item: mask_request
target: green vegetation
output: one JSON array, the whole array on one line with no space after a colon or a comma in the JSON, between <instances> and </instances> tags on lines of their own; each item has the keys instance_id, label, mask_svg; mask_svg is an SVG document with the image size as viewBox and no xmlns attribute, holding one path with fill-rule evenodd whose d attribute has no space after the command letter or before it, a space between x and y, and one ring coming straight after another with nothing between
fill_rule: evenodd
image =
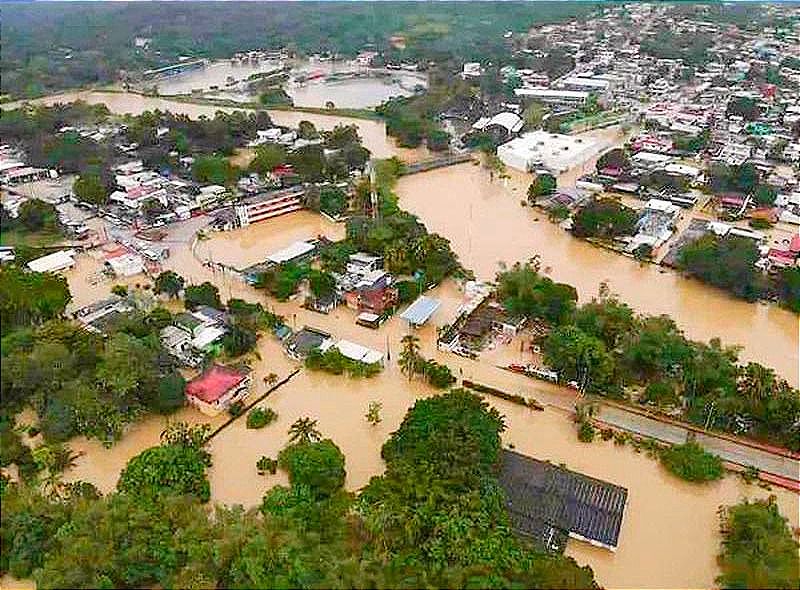
<instances>
[{"instance_id":1,"label":"green vegetation","mask_svg":"<svg viewBox=\"0 0 800 590\"><path fill-rule=\"evenodd\" d=\"M497 277L498 295L507 311L513 315L533 318L540 317L554 324L562 323L573 313L577 299L577 292L574 287L566 284L553 282L549 277L540 276L538 259L533 259L525 264L516 263L511 269L499 273Z\"/></svg>"},{"instance_id":2,"label":"green vegetation","mask_svg":"<svg viewBox=\"0 0 800 590\"><path fill-rule=\"evenodd\" d=\"M278 144L269 144L256 147L254 159L250 162L250 170L256 172L262 176L269 174L278 166L285 163L287 155L284 147Z\"/></svg>"},{"instance_id":3,"label":"green vegetation","mask_svg":"<svg viewBox=\"0 0 800 590\"><path fill-rule=\"evenodd\" d=\"M277 419L278 416L276 412L270 408L263 408L257 407L250 411L247 416L246 425L248 429L260 429L270 424Z\"/></svg>"},{"instance_id":4,"label":"green vegetation","mask_svg":"<svg viewBox=\"0 0 800 590\"><path fill-rule=\"evenodd\" d=\"M766 500L743 501L737 505L726 507L721 514L722 552L718 559L722 573L715 582L722 588L797 588L800 584L800 562L798 558L798 546L786 518L780 515L774 496Z\"/></svg>"},{"instance_id":5,"label":"green vegetation","mask_svg":"<svg viewBox=\"0 0 800 590\"><path fill-rule=\"evenodd\" d=\"M436 234L429 234L417 217L400 209L393 189L401 168L401 163L394 158L376 163L376 189L379 200L378 206L380 214L375 218L364 215L351 217L347 222L347 244L355 251L360 250L383 256L388 270L394 274L417 276L423 285L437 284L449 275L464 272L451 248L448 240Z\"/></svg>"},{"instance_id":6,"label":"green vegetation","mask_svg":"<svg viewBox=\"0 0 800 590\"><path fill-rule=\"evenodd\" d=\"M663 450L660 454L661 463L672 473L682 479L693 482L706 482L721 479L723 475L723 468L721 459L717 456L707 452L697 443L691 442L681 445L675 445Z\"/></svg>"},{"instance_id":7,"label":"green vegetation","mask_svg":"<svg viewBox=\"0 0 800 590\"><path fill-rule=\"evenodd\" d=\"M198 285L189 285L185 287L184 294L184 304L187 309L194 309L199 306L204 305L218 309L222 309L222 303L219 294L218 288L212 283L206 281Z\"/></svg>"},{"instance_id":8,"label":"green vegetation","mask_svg":"<svg viewBox=\"0 0 800 590\"><path fill-rule=\"evenodd\" d=\"M103 205L108 201L109 192L108 188L99 175L95 173L83 174L73 182L73 191L75 195L80 201L96 205Z\"/></svg>"},{"instance_id":9,"label":"green vegetation","mask_svg":"<svg viewBox=\"0 0 800 590\"><path fill-rule=\"evenodd\" d=\"M327 498L343 487L345 479L345 458L338 447L329 438L324 440L309 442L303 441L290 445L281 451L278 457L278 463L281 468L288 472L291 485L307 487L316 498Z\"/></svg>"},{"instance_id":10,"label":"green vegetation","mask_svg":"<svg viewBox=\"0 0 800 590\"><path fill-rule=\"evenodd\" d=\"M323 371L337 375L346 374L351 377L371 377L379 373L382 369L380 363L366 363L345 357L337 348L331 347L323 353L318 350L314 350L309 353L305 360L305 366L312 370L319 371Z\"/></svg>"},{"instance_id":11,"label":"green vegetation","mask_svg":"<svg viewBox=\"0 0 800 590\"><path fill-rule=\"evenodd\" d=\"M589 570L577 567L570 558L542 554L512 534L504 507L504 500L495 473L500 451L500 434L505 427L502 417L477 396L461 389L443 395L417 401L399 428L383 446L382 455L386 463L386 474L373 478L361 492L357 505L365 530L382 540L389 568L409 572L412 563L421 568L428 585L462 587L506 587L516 584L525 587L594 587L594 581ZM558 570L558 581L553 577Z\"/></svg>"},{"instance_id":12,"label":"green vegetation","mask_svg":"<svg viewBox=\"0 0 800 590\"><path fill-rule=\"evenodd\" d=\"M747 121L753 121L758 119L761 115L761 111L757 101L749 97L744 96L740 97L736 97L730 100L726 109L726 116L736 115L742 117Z\"/></svg>"},{"instance_id":13,"label":"green vegetation","mask_svg":"<svg viewBox=\"0 0 800 590\"><path fill-rule=\"evenodd\" d=\"M272 295L282 301L286 300L297 291L300 282L309 277L312 270L307 264L301 263L286 263L269 268L259 276L258 287L266 289Z\"/></svg>"},{"instance_id":14,"label":"green vegetation","mask_svg":"<svg viewBox=\"0 0 800 590\"><path fill-rule=\"evenodd\" d=\"M263 456L257 461L256 466L257 470L260 475L266 475L267 472L274 475L277 471L278 465L278 461L274 459L264 456Z\"/></svg>"},{"instance_id":15,"label":"green vegetation","mask_svg":"<svg viewBox=\"0 0 800 590\"><path fill-rule=\"evenodd\" d=\"M238 179L240 174L240 170L231 164L224 156L202 156L196 159L192 166L192 176L197 182L221 185L233 185Z\"/></svg>"},{"instance_id":16,"label":"green vegetation","mask_svg":"<svg viewBox=\"0 0 800 590\"><path fill-rule=\"evenodd\" d=\"M722 347L717 338L707 343L689 341L669 316L636 315L631 308L608 293L607 287L602 287L599 297L579 307L566 289L558 289L559 296L543 306L535 293L540 279L535 262L517 266L498 275L498 296L508 310L517 310L530 318L550 325L550 331L541 341L545 362L557 372L561 383L575 381L580 390L611 397L624 398L629 390L642 388L645 392L637 398L640 403L652 404L663 410L678 411L683 419L700 426L752 437L796 450L800 449L800 392L775 375L774 371L756 363L740 364L736 347Z\"/></svg>"},{"instance_id":17,"label":"green vegetation","mask_svg":"<svg viewBox=\"0 0 800 590\"><path fill-rule=\"evenodd\" d=\"M292 101L291 97L286 92L283 88L277 87L272 87L264 90L259 96L259 102L263 105L267 107L278 105L291 105Z\"/></svg>"},{"instance_id":18,"label":"green vegetation","mask_svg":"<svg viewBox=\"0 0 800 590\"><path fill-rule=\"evenodd\" d=\"M149 497L165 494L170 495L180 495L189 494L195 496L202 502L207 502L210 497L210 485L206 477L206 468L211 466L211 455L201 447L209 429L208 425L204 425L195 432L189 433L189 437L172 441L170 430L163 435L161 445L147 449L130 460L120 475L117 490L132 496ZM172 429L188 429L185 424L180 423Z\"/></svg>"},{"instance_id":19,"label":"green vegetation","mask_svg":"<svg viewBox=\"0 0 800 590\"><path fill-rule=\"evenodd\" d=\"M549 174L539 174L528 188L527 194L528 202L534 204L540 197L552 194L556 188L556 178Z\"/></svg>"},{"instance_id":20,"label":"green vegetation","mask_svg":"<svg viewBox=\"0 0 800 590\"><path fill-rule=\"evenodd\" d=\"M742 237L729 237L721 238L714 235L706 235L683 246L678 255L678 267L690 274L713 285L727 290L738 296L753 302L765 293L766 279L754 264L761 258L754 240Z\"/></svg>"},{"instance_id":21,"label":"green vegetation","mask_svg":"<svg viewBox=\"0 0 800 590\"><path fill-rule=\"evenodd\" d=\"M184 287L185 279L173 271L168 270L160 273L156 278L154 282L153 291L156 293L165 293L171 298L177 298Z\"/></svg>"},{"instance_id":22,"label":"green vegetation","mask_svg":"<svg viewBox=\"0 0 800 590\"><path fill-rule=\"evenodd\" d=\"M634 210L613 199L595 199L579 209L573 217L573 223L572 232L575 236L584 238L593 237L608 239L624 235L631 235L634 231L638 216Z\"/></svg>"},{"instance_id":23,"label":"green vegetation","mask_svg":"<svg viewBox=\"0 0 800 590\"><path fill-rule=\"evenodd\" d=\"M65 278L48 273L25 272L15 266L3 265L0 269L0 321L3 327L3 337L12 328L40 324L48 320L55 319L62 315L71 298Z\"/></svg>"}]
</instances>

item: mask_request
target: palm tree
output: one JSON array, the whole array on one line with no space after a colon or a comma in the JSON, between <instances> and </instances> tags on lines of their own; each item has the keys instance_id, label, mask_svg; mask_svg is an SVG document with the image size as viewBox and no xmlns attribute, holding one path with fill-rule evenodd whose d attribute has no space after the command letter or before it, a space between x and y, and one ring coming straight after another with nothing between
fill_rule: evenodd
<instances>
[{"instance_id":1,"label":"palm tree","mask_svg":"<svg viewBox=\"0 0 800 590\"><path fill-rule=\"evenodd\" d=\"M401 342L403 346L398 363L403 373L408 375L410 381L416 372L419 358L419 338L412 334L408 334L402 338Z\"/></svg>"},{"instance_id":2,"label":"palm tree","mask_svg":"<svg viewBox=\"0 0 800 590\"><path fill-rule=\"evenodd\" d=\"M293 423L288 431L290 438L290 444L295 444L317 442L322 438L321 434L317 429L317 421L304 416Z\"/></svg>"},{"instance_id":3,"label":"palm tree","mask_svg":"<svg viewBox=\"0 0 800 590\"><path fill-rule=\"evenodd\" d=\"M269 387L273 386L277 383L278 379L278 375L276 373L272 372L271 372L263 378L264 383Z\"/></svg>"}]
</instances>

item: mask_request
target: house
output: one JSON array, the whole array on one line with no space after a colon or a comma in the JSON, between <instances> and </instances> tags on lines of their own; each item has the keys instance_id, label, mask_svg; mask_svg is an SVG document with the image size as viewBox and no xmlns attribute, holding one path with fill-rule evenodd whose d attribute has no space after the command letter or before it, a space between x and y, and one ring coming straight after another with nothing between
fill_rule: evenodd
<instances>
[{"instance_id":1,"label":"house","mask_svg":"<svg viewBox=\"0 0 800 590\"><path fill-rule=\"evenodd\" d=\"M333 339L331 334L317 329L304 326L300 331L287 339L285 349L288 355L296 360L303 360L313 349L319 349L323 352L333 345Z\"/></svg>"},{"instance_id":2,"label":"house","mask_svg":"<svg viewBox=\"0 0 800 590\"><path fill-rule=\"evenodd\" d=\"M266 258L269 262L277 265L298 262L312 254L315 250L315 245L309 242L303 241L296 241L285 248L271 254Z\"/></svg>"},{"instance_id":3,"label":"house","mask_svg":"<svg viewBox=\"0 0 800 590\"><path fill-rule=\"evenodd\" d=\"M192 336L186 330L174 325L170 325L163 328L160 333L160 341L165 350L184 365L192 367L200 365L203 358L201 354L197 353L192 346Z\"/></svg>"},{"instance_id":4,"label":"house","mask_svg":"<svg viewBox=\"0 0 800 590\"><path fill-rule=\"evenodd\" d=\"M333 346L345 357L355 361L367 364L378 364L383 366L384 358L383 353L346 340L341 340Z\"/></svg>"},{"instance_id":5,"label":"house","mask_svg":"<svg viewBox=\"0 0 800 590\"><path fill-rule=\"evenodd\" d=\"M113 326L119 320L128 312L133 309L126 299L112 294L111 297L92 303L77 310L72 313L72 317L78 321L88 331L103 335L107 333L109 327Z\"/></svg>"},{"instance_id":6,"label":"house","mask_svg":"<svg viewBox=\"0 0 800 590\"><path fill-rule=\"evenodd\" d=\"M227 409L233 404L246 398L248 394L251 381L249 374L245 371L222 365L214 364L213 366L197 377L188 382L186 386L186 395L188 402L207 415L214 416Z\"/></svg>"},{"instance_id":7,"label":"house","mask_svg":"<svg viewBox=\"0 0 800 590\"><path fill-rule=\"evenodd\" d=\"M383 258L378 256L362 252L358 252L349 256L346 268L348 274L365 275L373 271L378 270L383 268Z\"/></svg>"},{"instance_id":8,"label":"house","mask_svg":"<svg viewBox=\"0 0 800 590\"><path fill-rule=\"evenodd\" d=\"M627 499L627 490L622 487L504 449L502 453L502 464L499 481L505 492L507 506L512 527L517 533L531 538L544 548L556 552L563 552L568 538L574 538L614 552L617 547Z\"/></svg>"}]
</instances>

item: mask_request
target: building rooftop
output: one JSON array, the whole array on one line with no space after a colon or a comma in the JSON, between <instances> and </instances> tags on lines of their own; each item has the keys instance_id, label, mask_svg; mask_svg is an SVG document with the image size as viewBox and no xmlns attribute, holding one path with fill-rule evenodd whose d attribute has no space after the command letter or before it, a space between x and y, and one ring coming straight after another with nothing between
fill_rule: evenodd
<instances>
[{"instance_id":1,"label":"building rooftop","mask_svg":"<svg viewBox=\"0 0 800 590\"><path fill-rule=\"evenodd\" d=\"M419 326L425 323L435 312L439 308L440 304L438 300L425 296L420 296L399 316L413 325Z\"/></svg>"},{"instance_id":2,"label":"building rooftop","mask_svg":"<svg viewBox=\"0 0 800 590\"><path fill-rule=\"evenodd\" d=\"M510 451L504 450L502 454L502 467L499 482L506 492L509 514L513 528L519 533L532 537L548 548L563 551L565 535L614 551L617 545L627 498L627 490L619 486L606 482Z\"/></svg>"},{"instance_id":3,"label":"building rooftop","mask_svg":"<svg viewBox=\"0 0 800 590\"><path fill-rule=\"evenodd\" d=\"M216 364L199 376L187 383L186 388L186 394L190 395L207 403L213 403L221 397L227 392L237 386L247 378L247 373L234 368Z\"/></svg>"}]
</instances>

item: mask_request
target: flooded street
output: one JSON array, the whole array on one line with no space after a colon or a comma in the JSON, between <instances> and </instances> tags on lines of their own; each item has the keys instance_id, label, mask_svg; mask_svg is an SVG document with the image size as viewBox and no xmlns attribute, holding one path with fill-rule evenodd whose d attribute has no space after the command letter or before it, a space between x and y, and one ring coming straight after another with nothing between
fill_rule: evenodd
<instances>
[{"instance_id":1,"label":"flooded street","mask_svg":"<svg viewBox=\"0 0 800 590\"><path fill-rule=\"evenodd\" d=\"M288 440L287 429L298 417L317 419L320 431L339 445L346 456L347 488L356 491L384 469L379 449L416 399L437 393L417 379L410 381L397 368L401 339L410 328L396 315L375 331L355 324L355 312L342 306L325 316L301 308L296 301L274 302L232 274L212 270L201 262L208 259L241 269L296 241L324 235L332 240L343 237L345 227L304 210L231 232L207 234L207 239L195 242L196 234L209 220L201 216L169 227L170 257L163 264L195 284L209 279L219 287L222 298L238 297L266 304L294 328L309 325L383 352L390 358L383 372L371 380L302 371L260 404L276 410L279 419L262 430L247 430L243 416L208 444L214 462L209 472L213 502L256 506L270 486L286 483L285 473L259 477L254 463L263 455L275 457ZM529 180L513 172L509 180L491 180L483 166L463 164L402 178L398 185L401 207L418 215L430 230L450 239L464 266L474 270L479 279L492 279L501 261L509 265L539 253L544 271L556 280L576 285L581 302L591 299L603 280L638 312L670 314L692 339L722 338L726 344L743 344L742 357L770 365L797 386L798 341L796 316L777 307L744 302L652 265L645 265L573 238L533 209L520 206ZM417 330L423 355L448 364L456 375L535 398L548 407L541 413L490 397L489 401L506 416L505 444L513 444L516 450L626 487L630 494L616 554L575 541L568 543L568 553L594 569L599 583L612 588L651 586L654 579L663 587L710 587L718 573L715 559L719 549L717 508L747 497L765 497L769 492L731 476L707 486L691 485L667 474L655 460L609 442L579 443L568 409L573 393L496 368L518 354L514 344L496 348L476 362L435 350L436 329L451 321L463 297L459 285L448 280L429 294L443 303L427 325ZM127 460L157 442L168 419L154 415L133 425L111 449L80 437L70 442L72 449L85 453L65 478L89 480L104 492L112 491ZM367 147L379 158L399 153L405 160L421 157L422 151L399 151L386 136L383 123L286 111L270 111L276 123L293 126L305 118L324 130L340 123L356 123ZM67 96L108 105L113 112L133 114L156 108L195 116L212 115L218 108L129 94L86 92ZM66 273L74 299L70 308L106 297L115 281L96 280L102 261L93 255L81 254L76 267ZM272 372L283 378L297 367L268 333L259 340L250 399L265 391L263 377ZM775 488L780 510L793 523L798 523L798 495ZM170 419L221 424L227 416L210 419L191 408L183 408ZM382 422L373 428L364 418L370 401L380 401ZM581 171L572 169L560 181L571 182ZM142 276L131 279L132 284L148 282Z\"/></svg>"},{"instance_id":2,"label":"flooded street","mask_svg":"<svg viewBox=\"0 0 800 590\"><path fill-rule=\"evenodd\" d=\"M513 345L501 346L477 362L435 351L436 328L450 321L462 299L461 289L449 280L429 294L443 302L429 324L416 331L421 341L422 354L448 364L457 375L531 397L547 405L546 412L535 412L492 397L488 400L506 416L508 428L502 439L520 451L626 487L630 495L616 555L574 540L568 543L568 553L593 568L600 583L608 587L644 587L653 579L668 587L709 587L718 573L715 558L719 550L717 506L737 502L743 497L764 497L768 492L732 476L708 486L693 486L668 475L655 460L609 442L579 443L568 409L572 402L565 390L501 370L494 365L519 354ZM391 358L383 372L373 379L352 379L304 370L260 403L277 411L277 421L261 430L247 430L243 416L208 444L214 462L209 472L213 502L256 506L270 486L286 483L286 474L259 476L254 464L263 455L274 458L288 441L287 429L299 417L317 419L319 430L338 444L346 456L347 488L356 491L384 469L379 449L416 399L437 393L418 379L409 382L397 366L401 338L409 331L407 325L395 316L376 331L355 325L355 312L341 306L327 316L300 308L297 302L275 302L231 275L215 272L202 265L188 248L202 220L191 220L173 238L172 255L166 264L194 282L213 279L225 298L234 296L265 303L296 329L308 324L346 339L383 351ZM209 234L210 238L197 244L197 255L240 267L263 259L267 254L293 241L323 233L331 237L344 229L307 211L274 219L237 232ZM79 438L71 442L73 449L85 452L67 478L89 480L105 492L112 491L126 462L146 447L156 444L167 420L163 417L150 417L131 427L119 443L108 449L96 442ZM263 376L273 372L283 378L296 367L273 338L263 334L258 345L259 360L255 360L251 400L264 391ZM798 521L797 495L775 488L781 510L793 523ZM188 407L171 418L219 425L226 416L211 419ZM364 418L370 400L382 402L381 423L373 428ZM449 169L465 176L482 171L469 165ZM566 244L591 248L563 234ZM628 261L600 250L589 249L613 260ZM551 228L556 237L558 229L542 222L533 227ZM426 175L403 179L403 184ZM473 199L462 190L460 198ZM96 289L110 289L110 283Z\"/></svg>"},{"instance_id":3,"label":"flooded street","mask_svg":"<svg viewBox=\"0 0 800 590\"><path fill-rule=\"evenodd\" d=\"M511 179L490 181L488 172L482 166L464 164L401 178L398 185L401 206L420 217L430 231L439 233L450 240L462 263L481 279L493 279L501 262L509 265L539 255L545 272L555 280L575 285L581 302L589 301L597 292L599 284L604 280L626 302L639 312L671 315L691 338L704 340L719 336L725 344L743 345L742 358L755 360L774 368L794 386L798 386L798 319L794 314L775 305L755 304L735 299L723 292L654 265L642 265L635 261L577 239L547 220L546 214L520 205L529 181L520 174L513 174Z\"/></svg>"}]
</instances>

